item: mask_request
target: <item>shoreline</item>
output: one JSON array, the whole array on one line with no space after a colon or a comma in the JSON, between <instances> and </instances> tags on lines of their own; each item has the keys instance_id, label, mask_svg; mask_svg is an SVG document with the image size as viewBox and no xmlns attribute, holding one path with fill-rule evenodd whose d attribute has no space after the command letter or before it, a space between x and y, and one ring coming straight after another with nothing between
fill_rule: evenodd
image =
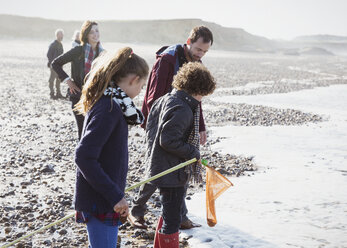
<instances>
[{"instance_id":1,"label":"shoreline","mask_svg":"<svg viewBox=\"0 0 347 248\"><path fill-rule=\"evenodd\" d=\"M1 130L0 169L1 180L0 189L0 245L4 244L64 216L73 209L72 202L74 188L75 166L73 162L74 149L77 144L77 134L75 121L71 112L70 102L66 100L50 100L47 80L49 71L46 66L45 52L47 44L29 44L29 49L20 42L15 41L0 49L3 59L0 63L3 82L0 86L0 126ZM215 100L230 95L230 91L222 89L235 86L242 87L250 82L261 81L274 81L274 83L266 86L276 92L281 90L280 78L296 78L298 82L287 87L288 91L299 93L306 87L305 79L312 78L315 89L335 83L335 81L326 79L319 74L308 71L318 65L322 72L336 71L335 64L339 63L343 65L334 75L338 76L343 84L347 84L346 76L344 70L347 66L347 61L338 61L334 58L328 58L329 64L316 58L308 58L302 62L288 57L252 55L233 56L218 58L207 55L204 62L216 78L220 92L207 98L203 106L208 129L209 140L207 146L201 149L206 158L234 182L234 178L249 183L266 171L274 169L264 164L258 165L258 157L253 154L242 156L234 151L222 152L217 151L217 146L225 146L227 132L215 133L217 128L226 128L231 124L233 131L243 127L262 128L281 126L290 127L304 127L308 125L324 125L328 119L321 113L298 109L295 105L285 111L279 106L270 106L252 103L216 103ZM88 242L84 225L78 225L71 219L23 242L21 247L86 247ZM129 162L128 186L143 179L144 142L142 129L138 127L129 130ZM120 233L125 243L123 247L139 247L150 244L157 216L159 212L158 195L154 195L149 202L150 213L147 219L151 227L147 233L139 232L126 225ZM144 54L148 61L154 62L154 51L138 46L139 54ZM268 95L269 89L263 89L261 84L253 89L253 96ZM200 186L198 191L188 191L189 203L204 192ZM293 70L287 67L295 65L301 67L303 71ZM138 191L134 191L128 194L129 203ZM189 234L183 244L187 247L191 244ZM140 107L142 94L134 101ZM246 97L247 86L240 93L242 97ZM113 50L120 44L109 44ZM62 92L66 92L66 85L62 85ZM284 93L278 97L285 97L288 93ZM238 178L234 175L245 175Z\"/></svg>"}]
</instances>

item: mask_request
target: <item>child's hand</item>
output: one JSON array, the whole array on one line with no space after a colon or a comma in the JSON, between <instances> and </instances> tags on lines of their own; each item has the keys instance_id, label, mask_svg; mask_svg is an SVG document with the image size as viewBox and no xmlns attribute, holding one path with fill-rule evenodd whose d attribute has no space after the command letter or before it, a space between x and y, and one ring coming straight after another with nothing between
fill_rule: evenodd
<instances>
[{"instance_id":1,"label":"child's hand","mask_svg":"<svg viewBox=\"0 0 347 248\"><path fill-rule=\"evenodd\" d=\"M114 209L115 212L119 213L122 217L126 217L128 215L129 211L129 206L126 200L124 198L116 204L113 209Z\"/></svg>"}]
</instances>

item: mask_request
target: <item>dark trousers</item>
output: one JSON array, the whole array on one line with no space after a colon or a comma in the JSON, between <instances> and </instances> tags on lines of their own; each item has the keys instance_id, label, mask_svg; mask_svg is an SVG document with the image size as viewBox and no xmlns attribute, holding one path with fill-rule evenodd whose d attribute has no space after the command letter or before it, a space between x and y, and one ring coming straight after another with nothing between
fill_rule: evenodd
<instances>
[{"instance_id":1,"label":"dark trousers","mask_svg":"<svg viewBox=\"0 0 347 248\"><path fill-rule=\"evenodd\" d=\"M49 84L50 94L52 96L54 96L54 80L55 82L56 94L57 96L61 95L60 85L60 81L56 72L52 69L50 69L50 76L48 82L49 80Z\"/></svg>"},{"instance_id":2,"label":"dark trousers","mask_svg":"<svg viewBox=\"0 0 347 248\"><path fill-rule=\"evenodd\" d=\"M79 140L81 139L82 129L83 129L84 117L82 114L79 114L75 111L73 111L74 116L77 124L78 132L78 136ZM72 110L75 106L75 104L80 100L78 99L71 99L72 105Z\"/></svg>"},{"instance_id":3,"label":"dark trousers","mask_svg":"<svg viewBox=\"0 0 347 248\"><path fill-rule=\"evenodd\" d=\"M148 183L146 183L141 186L137 196L133 201L131 212L132 215L138 217L144 216L147 209L147 205L146 203L156 190L157 188L156 186ZM188 211L186 206L185 199L187 189L186 185L185 189L181 213L182 222L186 221L188 219L187 214Z\"/></svg>"},{"instance_id":4,"label":"dark trousers","mask_svg":"<svg viewBox=\"0 0 347 248\"><path fill-rule=\"evenodd\" d=\"M185 187L166 188L159 188L160 192L160 198L162 205L162 212L163 224L160 232L166 234L172 234L178 232L181 222L181 213L185 195L186 189Z\"/></svg>"}]
</instances>

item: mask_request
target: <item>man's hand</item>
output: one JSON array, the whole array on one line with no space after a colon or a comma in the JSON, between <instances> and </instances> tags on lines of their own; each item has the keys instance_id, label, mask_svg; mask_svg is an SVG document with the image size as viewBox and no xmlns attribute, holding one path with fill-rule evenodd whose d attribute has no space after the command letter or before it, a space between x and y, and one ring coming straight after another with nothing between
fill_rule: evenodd
<instances>
[{"instance_id":1,"label":"man's hand","mask_svg":"<svg viewBox=\"0 0 347 248\"><path fill-rule=\"evenodd\" d=\"M66 81L69 87L71 95L72 94L76 94L81 91L75 83L70 79Z\"/></svg>"},{"instance_id":2,"label":"man's hand","mask_svg":"<svg viewBox=\"0 0 347 248\"><path fill-rule=\"evenodd\" d=\"M124 217L128 216L129 212L129 206L126 200L124 198L116 204L113 209L114 209L114 211L118 213L123 217Z\"/></svg>"},{"instance_id":3,"label":"man's hand","mask_svg":"<svg viewBox=\"0 0 347 248\"><path fill-rule=\"evenodd\" d=\"M207 140L207 136L206 131L201 131L203 132L199 132L200 138L200 143L201 145L205 145Z\"/></svg>"}]
</instances>

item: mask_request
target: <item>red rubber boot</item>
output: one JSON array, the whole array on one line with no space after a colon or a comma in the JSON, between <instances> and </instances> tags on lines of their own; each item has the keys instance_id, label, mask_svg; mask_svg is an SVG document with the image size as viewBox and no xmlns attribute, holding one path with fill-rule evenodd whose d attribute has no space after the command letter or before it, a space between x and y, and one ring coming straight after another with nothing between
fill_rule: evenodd
<instances>
[{"instance_id":1,"label":"red rubber boot","mask_svg":"<svg viewBox=\"0 0 347 248\"><path fill-rule=\"evenodd\" d=\"M159 238L159 247L162 248L179 248L179 232L178 232L171 234L163 234L159 232L158 234Z\"/></svg>"},{"instance_id":2,"label":"red rubber boot","mask_svg":"<svg viewBox=\"0 0 347 248\"><path fill-rule=\"evenodd\" d=\"M163 219L161 216L158 221L158 222L155 233L154 242L154 247L152 248L160 248L159 239L159 232L163 224Z\"/></svg>"}]
</instances>

